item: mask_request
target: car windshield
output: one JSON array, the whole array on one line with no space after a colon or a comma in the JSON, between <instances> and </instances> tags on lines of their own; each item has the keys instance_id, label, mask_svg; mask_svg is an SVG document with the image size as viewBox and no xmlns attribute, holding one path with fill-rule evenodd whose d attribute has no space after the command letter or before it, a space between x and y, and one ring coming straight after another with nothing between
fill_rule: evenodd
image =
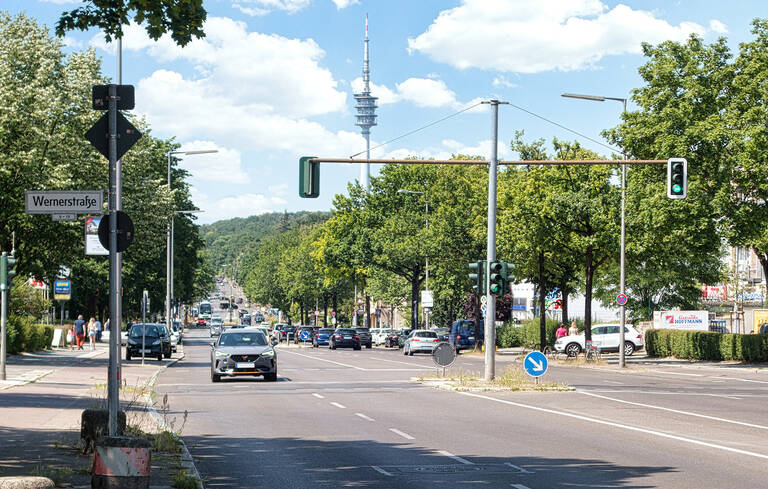
<instances>
[{"instance_id":1,"label":"car windshield","mask_svg":"<svg viewBox=\"0 0 768 489\"><path fill-rule=\"evenodd\" d=\"M418 337L427 338L436 338L437 336L435 332L431 331L418 331L420 332L416 332L414 336Z\"/></svg>"},{"instance_id":2,"label":"car windshield","mask_svg":"<svg viewBox=\"0 0 768 489\"><path fill-rule=\"evenodd\" d=\"M267 342L266 338L262 333L254 332L245 332L241 333L229 333L222 335L218 346L266 346Z\"/></svg>"},{"instance_id":3,"label":"car windshield","mask_svg":"<svg viewBox=\"0 0 768 489\"><path fill-rule=\"evenodd\" d=\"M357 332L353 329L339 328L341 329L337 329L335 332L339 334L354 334Z\"/></svg>"},{"instance_id":4,"label":"car windshield","mask_svg":"<svg viewBox=\"0 0 768 489\"><path fill-rule=\"evenodd\" d=\"M146 329L146 333L145 336L150 337L159 337L160 333L158 327L154 325L146 325L146 326L138 324L137 325L133 325L130 331L130 337L135 338L141 338L144 334L144 330Z\"/></svg>"},{"instance_id":5,"label":"car windshield","mask_svg":"<svg viewBox=\"0 0 768 489\"><path fill-rule=\"evenodd\" d=\"M355 331L357 331L359 333L370 333L370 330L366 328L356 328Z\"/></svg>"},{"instance_id":6,"label":"car windshield","mask_svg":"<svg viewBox=\"0 0 768 489\"><path fill-rule=\"evenodd\" d=\"M319 330L318 329L318 334L330 334L335 330L327 328L323 328Z\"/></svg>"}]
</instances>

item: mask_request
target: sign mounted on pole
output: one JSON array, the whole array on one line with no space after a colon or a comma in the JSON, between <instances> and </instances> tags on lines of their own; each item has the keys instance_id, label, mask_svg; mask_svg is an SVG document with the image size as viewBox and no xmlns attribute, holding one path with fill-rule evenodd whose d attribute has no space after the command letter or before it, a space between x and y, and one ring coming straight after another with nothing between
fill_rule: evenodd
<instances>
[{"instance_id":1,"label":"sign mounted on pole","mask_svg":"<svg viewBox=\"0 0 768 489\"><path fill-rule=\"evenodd\" d=\"M117 152L116 156L118 160L141 138L142 134L119 112L117 112L117 141L116 139ZM105 158L109 159L109 112L107 112L86 132L86 138Z\"/></svg>"},{"instance_id":2,"label":"sign mounted on pole","mask_svg":"<svg viewBox=\"0 0 768 489\"><path fill-rule=\"evenodd\" d=\"M621 306L625 305L627 302L627 297L625 294L619 293L616 298L616 302Z\"/></svg>"},{"instance_id":3,"label":"sign mounted on pole","mask_svg":"<svg viewBox=\"0 0 768 489\"><path fill-rule=\"evenodd\" d=\"M67 301L71 299L71 281L67 280L55 280L54 283L54 300L58 300Z\"/></svg>"},{"instance_id":4,"label":"sign mounted on pole","mask_svg":"<svg viewBox=\"0 0 768 489\"><path fill-rule=\"evenodd\" d=\"M88 190L84 191L62 190L45 191L27 190L25 194L25 212L28 214L74 214L97 213L102 212L103 208L103 190Z\"/></svg>"},{"instance_id":5,"label":"sign mounted on pole","mask_svg":"<svg viewBox=\"0 0 768 489\"><path fill-rule=\"evenodd\" d=\"M126 250L134 240L134 226L132 221L128 215L121 211L116 211L117 217L117 252L122 252ZM98 227L98 238L103 247L108 249L109 245L110 222L110 215L108 214L102 217Z\"/></svg>"},{"instance_id":6,"label":"sign mounted on pole","mask_svg":"<svg viewBox=\"0 0 768 489\"><path fill-rule=\"evenodd\" d=\"M100 241L98 232L100 223L103 218L100 216L88 216L85 220L85 255L101 255L105 256L109 255L109 250L102 245Z\"/></svg>"},{"instance_id":7,"label":"sign mounted on pole","mask_svg":"<svg viewBox=\"0 0 768 489\"><path fill-rule=\"evenodd\" d=\"M529 376L538 377L546 373L548 366L548 362L546 356L542 353L538 351L532 351L525 356L524 361L524 367Z\"/></svg>"},{"instance_id":8,"label":"sign mounted on pole","mask_svg":"<svg viewBox=\"0 0 768 489\"><path fill-rule=\"evenodd\" d=\"M52 221L56 222L71 221L76 221L77 219L77 214L71 213L67 213L69 214L53 214L51 215L52 219Z\"/></svg>"}]
</instances>

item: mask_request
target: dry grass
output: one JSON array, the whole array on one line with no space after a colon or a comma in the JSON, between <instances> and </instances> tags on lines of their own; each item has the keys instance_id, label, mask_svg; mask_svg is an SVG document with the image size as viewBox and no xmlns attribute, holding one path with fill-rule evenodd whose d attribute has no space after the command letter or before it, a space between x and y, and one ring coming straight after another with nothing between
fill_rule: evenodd
<instances>
[{"instance_id":1,"label":"dry grass","mask_svg":"<svg viewBox=\"0 0 768 489\"><path fill-rule=\"evenodd\" d=\"M564 383L554 382L547 380L535 379L529 376L520 365L510 365L492 381L487 382L480 376L474 373L467 374L461 369L454 375L443 376L439 372L430 376L420 377L416 380L429 384L437 384L453 388L457 390L493 390L516 391L569 391L574 389Z\"/></svg>"}]
</instances>

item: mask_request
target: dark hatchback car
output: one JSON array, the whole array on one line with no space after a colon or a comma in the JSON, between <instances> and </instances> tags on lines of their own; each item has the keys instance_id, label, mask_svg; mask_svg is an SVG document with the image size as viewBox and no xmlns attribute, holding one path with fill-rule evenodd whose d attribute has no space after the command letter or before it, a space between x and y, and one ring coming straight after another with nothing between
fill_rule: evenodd
<instances>
[{"instance_id":1,"label":"dark hatchback car","mask_svg":"<svg viewBox=\"0 0 768 489\"><path fill-rule=\"evenodd\" d=\"M355 328L355 332L356 331L360 337L360 341L361 345L363 345L367 348L372 348L372 336L369 328Z\"/></svg>"},{"instance_id":2,"label":"dark hatchback car","mask_svg":"<svg viewBox=\"0 0 768 489\"><path fill-rule=\"evenodd\" d=\"M265 381L273 382L277 380L277 355L263 332L255 328L239 328L225 330L212 345L211 354L211 382L219 382L223 376L263 376Z\"/></svg>"},{"instance_id":3,"label":"dark hatchback car","mask_svg":"<svg viewBox=\"0 0 768 489\"><path fill-rule=\"evenodd\" d=\"M356 350L360 350L361 346L360 337L356 330L352 328L337 328L334 332L329 341L329 347L332 351L340 347L350 347Z\"/></svg>"},{"instance_id":4,"label":"dark hatchback car","mask_svg":"<svg viewBox=\"0 0 768 489\"><path fill-rule=\"evenodd\" d=\"M294 338L296 343L305 342L310 342L315 334L315 329L311 326L301 326L297 328L294 334Z\"/></svg>"},{"instance_id":5,"label":"dark hatchback car","mask_svg":"<svg viewBox=\"0 0 768 489\"><path fill-rule=\"evenodd\" d=\"M329 345L330 337L334 333L334 329L330 328L320 328L315 335L312 340L313 344L313 347L319 347L319 345Z\"/></svg>"},{"instance_id":6,"label":"dark hatchback car","mask_svg":"<svg viewBox=\"0 0 768 489\"><path fill-rule=\"evenodd\" d=\"M142 357L142 342L143 344L143 353L145 357L155 358L161 362L163 358L163 344L159 325L153 324L133 324L130 328L126 348L125 360L130 361L133 357Z\"/></svg>"},{"instance_id":7,"label":"dark hatchback car","mask_svg":"<svg viewBox=\"0 0 768 489\"><path fill-rule=\"evenodd\" d=\"M164 324L157 324L160 331L162 341L163 349L163 355L167 358L171 358L172 354L172 347L171 343L170 334L166 325Z\"/></svg>"}]
</instances>

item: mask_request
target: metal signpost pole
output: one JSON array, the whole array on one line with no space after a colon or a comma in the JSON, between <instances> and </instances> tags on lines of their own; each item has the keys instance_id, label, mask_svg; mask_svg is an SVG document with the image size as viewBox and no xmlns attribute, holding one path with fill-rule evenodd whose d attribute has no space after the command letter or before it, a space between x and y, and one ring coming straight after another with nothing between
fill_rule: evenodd
<instances>
[{"instance_id":1,"label":"metal signpost pole","mask_svg":"<svg viewBox=\"0 0 768 489\"><path fill-rule=\"evenodd\" d=\"M109 436L116 436L118 429L119 391L119 363L118 359L120 342L121 318L119 314L120 303L118 279L119 275L118 262L119 255L117 251L117 190L118 186L117 147L117 85L111 84L108 89L109 93L109 161L110 171L109 175L110 193L109 226L110 230L109 239L109 254L110 272L109 276L110 290L110 332L108 382Z\"/></svg>"},{"instance_id":2,"label":"metal signpost pole","mask_svg":"<svg viewBox=\"0 0 768 489\"><path fill-rule=\"evenodd\" d=\"M621 197L621 220L620 253L620 294L625 297L625 255L626 251L625 242L625 207L626 173L626 164L622 164ZM625 349L624 351L625 337L626 309L626 298L620 306L621 311L619 351L619 368L625 368ZM622 99L623 105L623 114L626 114L626 99ZM624 154L622 159L626 160L626 154Z\"/></svg>"},{"instance_id":3,"label":"metal signpost pole","mask_svg":"<svg viewBox=\"0 0 768 489\"><path fill-rule=\"evenodd\" d=\"M142 366L145 362L145 349L146 321L146 312L147 306L148 292L144 289L142 297Z\"/></svg>"},{"instance_id":4,"label":"metal signpost pole","mask_svg":"<svg viewBox=\"0 0 768 489\"><path fill-rule=\"evenodd\" d=\"M490 264L496 260L496 220L497 190L497 149L498 127L498 100L491 100L492 116L491 158L489 163L488 208L487 251L486 280L485 285L487 301L486 305L487 309L486 314L484 332L485 362L484 381L492 381L495 377L495 300L495 296L491 293L489 285L490 275Z\"/></svg>"},{"instance_id":5,"label":"metal signpost pole","mask_svg":"<svg viewBox=\"0 0 768 489\"><path fill-rule=\"evenodd\" d=\"M170 318L171 316L171 298L172 276L171 261L172 263L172 249L171 224L173 220L173 215L170 222L167 226L167 241L166 280L166 306L165 310L166 320L166 325L169 331L171 326ZM167 184L168 192L171 193L171 157L173 152L170 150L167 154Z\"/></svg>"},{"instance_id":6,"label":"metal signpost pole","mask_svg":"<svg viewBox=\"0 0 768 489\"><path fill-rule=\"evenodd\" d=\"M0 380L6 380L6 360L7 346L6 347L7 340L6 338L7 332L6 318L7 314L7 296L8 292L6 283L0 283L0 362ZM7 252L2 252L2 261L6 260Z\"/></svg>"}]
</instances>

